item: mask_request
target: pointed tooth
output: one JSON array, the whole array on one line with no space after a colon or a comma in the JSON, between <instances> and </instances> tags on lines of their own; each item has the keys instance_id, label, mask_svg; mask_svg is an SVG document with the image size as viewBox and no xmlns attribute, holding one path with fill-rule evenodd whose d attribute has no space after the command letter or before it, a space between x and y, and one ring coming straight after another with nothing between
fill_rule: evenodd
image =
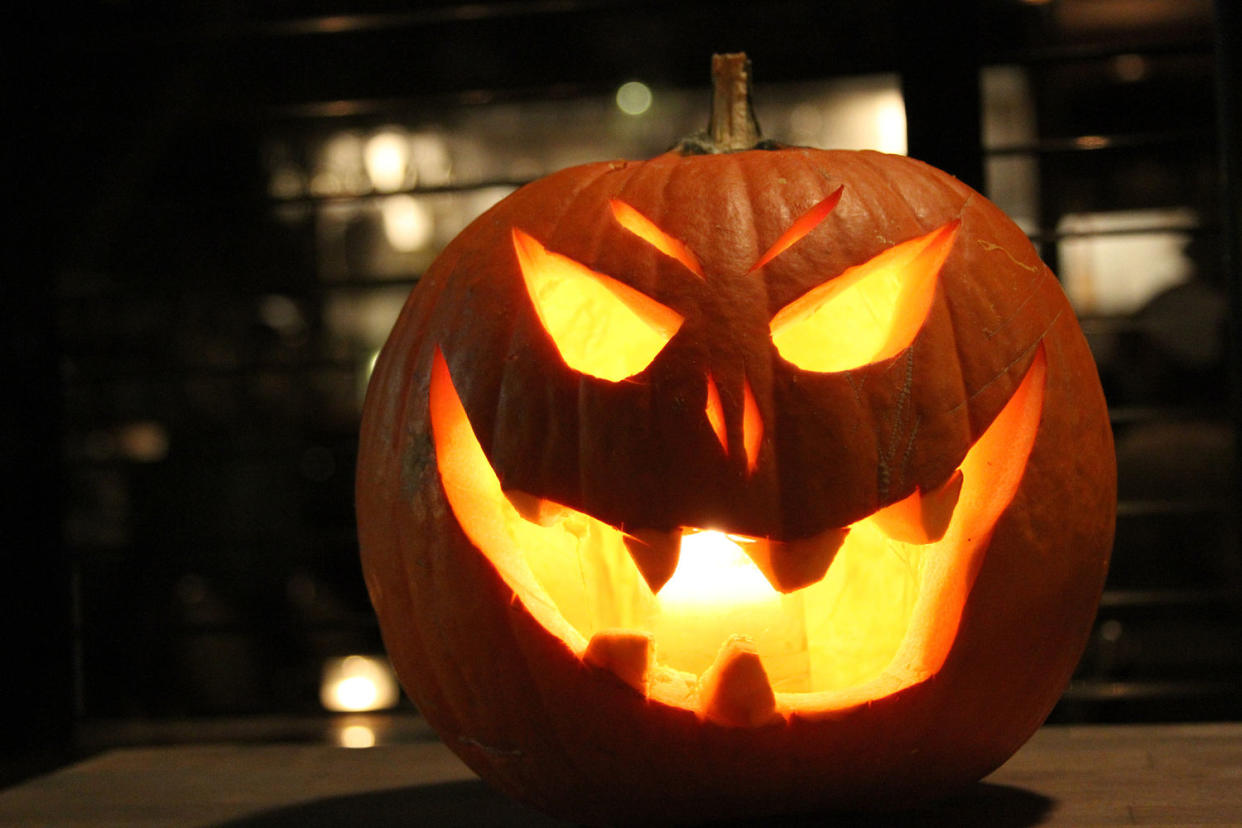
<instances>
[{"instance_id":1,"label":"pointed tooth","mask_svg":"<svg viewBox=\"0 0 1242 828\"><path fill-rule=\"evenodd\" d=\"M745 548L774 589L784 593L792 592L818 582L823 578L849 531L848 527L831 527L809 538L787 541L760 539L746 545Z\"/></svg>"},{"instance_id":2,"label":"pointed tooth","mask_svg":"<svg viewBox=\"0 0 1242 828\"><path fill-rule=\"evenodd\" d=\"M776 709L774 692L753 643L743 636L732 636L723 646L715 662L703 673L700 684L700 713L704 718L726 726L750 727L771 723L782 719Z\"/></svg>"},{"instance_id":3,"label":"pointed tooth","mask_svg":"<svg viewBox=\"0 0 1242 828\"><path fill-rule=\"evenodd\" d=\"M509 501L524 519L542 526L551 526L563 518L566 512L565 507L544 498L516 489L509 489L503 492Z\"/></svg>"},{"instance_id":4,"label":"pointed tooth","mask_svg":"<svg viewBox=\"0 0 1242 828\"><path fill-rule=\"evenodd\" d=\"M641 529L624 535L624 541L631 556L653 593L658 593L675 572L679 560L681 537L681 530L665 531Z\"/></svg>"},{"instance_id":5,"label":"pointed tooth","mask_svg":"<svg viewBox=\"0 0 1242 828\"><path fill-rule=\"evenodd\" d=\"M593 667L608 670L627 684L645 694L647 686L647 674L652 659L653 643L650 635L628 630L603 630L593 635L583 655L583 661Z\"/></svg>"},{"instance_id":6,"label":"pointed tooth","mask_svg":"<svg viewBox=\"0 0 1242 828\"><path fill-rule=\"evenodd\" d=\"M964 478L961 470L957 469L944 483L926 493L917 489L909 496L876 512L872 517L880 528L891 538L908 543L923 544L936 542L942 538L950 522L959 498Z\"/></svg>"}]
</instances>

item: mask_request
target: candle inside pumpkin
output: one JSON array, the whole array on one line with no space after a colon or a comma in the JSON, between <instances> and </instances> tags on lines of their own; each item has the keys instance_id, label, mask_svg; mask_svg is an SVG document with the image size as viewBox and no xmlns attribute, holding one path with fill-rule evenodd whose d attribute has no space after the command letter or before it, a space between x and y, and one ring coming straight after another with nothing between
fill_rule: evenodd
<instances>
[{"instance_id":1,"label":"candle inside pumpkin","mask_svg":"<svg viewBox=\"0 0 1242 828\"><path fill-rule=\"evenodd\" d=\"M711 530L686 530L682 537L677 569L656 596L652 621L657 659L666 665L699 675L715 660L722 645L732 636L742 635L755 643L775 690L792 691L805 690L809 679L804 607L800 594L783 595L774 589L744 549L748 539Z\"/></svg>"}]
</instances>

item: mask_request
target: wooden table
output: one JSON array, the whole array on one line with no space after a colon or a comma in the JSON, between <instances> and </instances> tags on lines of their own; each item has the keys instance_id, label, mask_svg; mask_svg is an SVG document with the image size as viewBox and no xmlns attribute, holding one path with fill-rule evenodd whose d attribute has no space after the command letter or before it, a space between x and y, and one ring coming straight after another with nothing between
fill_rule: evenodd
<instances>
[{"instance_id":1,"label":"wooden table","mask_svg":"<svg viewBox=\"0 0 1242 828\"><path fill-rule=\"evenodd\" d=\"M323 744L205 744L118 748L0 793L0 825L5 826L375 826L508 826L559 825L492 792L437 741L422 741L352 750ZM1182 825L1199 824L1242 825L1242 724L1044 727L1010 762L963 797L896 818L814 817L764 825Z\"/></svg>"}]
</instances>

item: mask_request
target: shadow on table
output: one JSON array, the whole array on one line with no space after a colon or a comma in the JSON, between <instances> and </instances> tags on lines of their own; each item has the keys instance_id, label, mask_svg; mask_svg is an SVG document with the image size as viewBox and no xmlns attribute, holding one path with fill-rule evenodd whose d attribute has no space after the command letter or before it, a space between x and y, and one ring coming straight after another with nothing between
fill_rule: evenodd
<instances>
[{"instance_id":1,"label":"shadow on table","mask_svg":"<svg viewBox=\"0 0 1242 828\"><path fill-rule=\"evenodd\" d=\"M374 828L407 828L412 825L501 827L506 826L568 826L527 808L490 789L482 780L470 780L325 798L292 805L222 823L216 828L310 828L359 825ZM767 826L842 828L884 826L988 826L992 828L1016 828L1038 824L1049 812L1054 801L1042 795L1015 787L981 782L957 797L914 811L874 814L817 814L716 824L720 827L741 828Z\"/></svg>"}]
</instances>

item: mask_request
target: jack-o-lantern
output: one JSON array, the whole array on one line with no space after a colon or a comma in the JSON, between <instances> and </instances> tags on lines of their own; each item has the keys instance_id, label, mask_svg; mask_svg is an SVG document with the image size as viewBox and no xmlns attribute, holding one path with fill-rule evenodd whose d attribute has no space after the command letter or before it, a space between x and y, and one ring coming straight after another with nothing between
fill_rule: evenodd
<instances>
[{"instance_id":1,"label":"jack-o-lantern","mask_svg":"<svg viewBox=\"0 0 1242 828\"><path fill-rule=\"evenodd\" d=\"M566 170L520 188L452 241L412 293L374 370L362 424L357 493L363 572L401 682L446 743L494 785L551 812L587 822L681 820L913 802L961 788L997 767L1040 725L1065 685L1086 640L1105 575L1116 507L1112 438L1094 364L1060 286L1019 229L988 201L948 175L903 156L759 145L745 96L745 60L717 58L716 134L646 162L597 163Z\"/></svg>"}]
</instances>

